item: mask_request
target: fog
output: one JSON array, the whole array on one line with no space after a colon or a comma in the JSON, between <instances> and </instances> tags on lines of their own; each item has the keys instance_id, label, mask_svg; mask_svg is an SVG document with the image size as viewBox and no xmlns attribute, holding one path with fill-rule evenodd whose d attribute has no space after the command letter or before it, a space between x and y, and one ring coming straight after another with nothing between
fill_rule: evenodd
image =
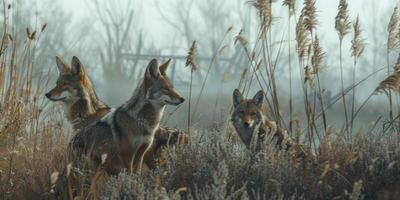
<instances>
[{"instance_id":1,"label":"fog","mask_svg":"<svg viewBox=\"0 0 400 200\"><path fill-rule=\"evenodd\" d=\"M21 27L37 27L48 22L47 39L44 35L42 46L51 46L42 59L41 71L51 70L55 78L57 73L54 57L57 55L69 61L73 55L78 56L87 69L101 99L113 106L117 106L127 100L141 77L148 61L153 57L164 61L169 57L175 57L170 74L176 87L188 98L190 70L185 67L185 58L193 40L197 40L198 71L194 72L193 97L195 102L206 76L205 90L200 99L200 107L202 111L198 113L198 117L211 123L215 120L225 120L231 104L232 90L237 87L243 70L248 64L245 53L239 44L235 44L235 38L241 31L251 49L256 44L259 27L257 11L248 0L157 0L135 1L121 0L117 1L95 0L53 0L35 1L31 0L21 1L14 6L27 12L20 12L22 17ZM352 0L348 2L351 22L359 15L362 29L362 36L367 44L365 51L359 60L356 80L359 81L380 68L386 66L386 49L387 25L394 7L398 5L398 1ZM331 92L332 97L340 92L339 81L339 48L338 35L335 29L335 17L337 13L338 0L317 0L316 4L318 17L317 33L325 54L321 76L323 89ZM282 113L287 113L285 106L288 101L288 75L287 71L288 61L288 25L287 8L282 6L282 0L273 3L273 24L271 30L272 55L278 57L276 70L278 94L282 101ZM296 110L301 110L302 102L300 80L295 48L294 21L290 33L293 65L294 99ZM356 101L359 106L387 74L379 72L358 86ZM343 41L344 62L346 87L351 86L351 71L353 64L350 49L353 34L351 33ZM387 111L379 109L379 105L388 102L384 94L371 99L368 104L370 113L377 113L365 118L372 121L379 114L385 115ZM187 105L183 105L177 112L176 125L184 118ZM249 96L261 88L254 80L250 88ZM297 19L302 6L302 1L297 1ZM397 58L396 53L390 56L390 62L392 66ZM332 115L340 115L340 111L335 108ZM210 65L210 76L206 75ZM227 33L229 27L233 28Z\"/></svg>"}]
</instances>

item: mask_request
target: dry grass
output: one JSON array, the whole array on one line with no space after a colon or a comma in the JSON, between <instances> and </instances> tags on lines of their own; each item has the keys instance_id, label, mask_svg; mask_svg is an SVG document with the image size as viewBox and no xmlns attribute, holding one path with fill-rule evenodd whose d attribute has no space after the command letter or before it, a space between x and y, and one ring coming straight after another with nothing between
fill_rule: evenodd
<instances>
[{"instance_id":1,"label":"dry grass","mask_svg":"<svg viewBox=\"0 0 400 200\"><path fill-rule=\"evenodd\" d=\"M325 53L317 36L317 18L315 8L315 1L311 0L306 3L297 22L296 31L297 50L305 102L304 116L308 119L290 119L294 130L291 134L298 145L306 142L305 156L300 158L293 155L291 151L278 151L268 139L260 152L249 152L239 141L235 132L229 128L225 121L218 122L212 127L191 127L190 142L186 145L168 148L165 167L132 175L123 172L116 177L109 177L99 172L83 173L76 184L82 189L78 196L82 199L213 199L394 199L400 189L400 149L398 131L394 129L379 129L379 125L386 126L378 121L372 125L365 123L363 129L352 133L350 141L347 131L329 128L330 122L325 117L321 123L315 104L320 103L321 110L326 111L322 98L322 86L319 78ZM8 32L10 26L5 20L0 51L0 129L0 199L44 199L48 197L56 173L61 173L66 164L64 154L71 132L57 109L49 105L43 94L48 80L48 73L38 76L33 73L38 66L35 65L35 44L45 32L46 24L37 32L26 28L26 36L21 43L25 46L18 46L12 33ZM241 34L237 37L238 45L242 45L249 61L238 84L240 89L251 90L251 82L254 76L259 86L266 91L267 110L273 112L273 118L283 127L287 126L286 119L279 114L284 110L279 107L278 88L274 81L276 62L271 54L268 27L272 26L271 0L258 0L253 2L260 15L260 36L254 47ZM341 0L336 25L340 40L350 32L350 26L348 20L347 1ZM399 60L395 67L396 71L382 81L375 92L399 91L400 83ZM353 27L355 34L352 42L354 58L360 57L364 49L358 17ZM193 69L195 47L194 42L188 57L188 63ZM283 1L291 13L295 13L294 1ZM316 87L309 87L307 82L316 78ZM345 126L354 121L346 119ZM216 59L211 61L207 74ZM356 117L363 104L352 117ZM308 98L309 94L314 95L314 100ZM266 77L260 72L265 68ZM394 126L391 119L389 126ZM342 85L343 99L345 95ZM189 119L188 127L192 126Z\"/></svg>"}]
</instances>

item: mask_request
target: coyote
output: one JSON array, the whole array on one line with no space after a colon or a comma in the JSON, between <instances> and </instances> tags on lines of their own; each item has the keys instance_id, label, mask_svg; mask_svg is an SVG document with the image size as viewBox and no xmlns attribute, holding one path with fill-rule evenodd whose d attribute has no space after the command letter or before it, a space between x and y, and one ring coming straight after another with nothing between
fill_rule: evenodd
<instances>
[{"instance_id":1,"label":"coyote","mask_svg":"<svg viewBox=\"0 0 400 200\"><path fill-rule=\"evenodd\" d=\"M113 109L99 99L83 65L77 57L73 56L71 65L66 64L63 60L56 56L56 63L59 71L59 75L56 86L45 95L49 100L63 103L66 116L75 131L77 131L100 119L110 112ZM153 169L158 165L157 161L163 159L161 156L162 150L165 146L181 143L187 143L188 134L181 130L172 128L160 127L156 132L153 144L150 148L148 153L145 155L144 162L148 168ZM170 58L163 66L168 66L171 60Z\"/></svg>"},{"instance_id":2,"label":"coyote","mask_svg":"<svg viewBox=\"0 0 400 200\"><path fill-rule=\"evenodd\" d=\"M68 120L76 132L91 124L99 120L114 110L98 99L97 95L84 67L78 58L74 56L72 59L72 64L71 66L65 63L58 57L56 57L56 61L59 72L59 77L55 88L48 92L45 96L53 101L61 102L64 106L64 111ZM155 132L154 140L144 158L144 162L148 168L153 169L162 164L162 162L165 158L163 157L164 149L167 145L172 145L186 143L188 142L188 134L182 130L170 128L160 128ZM64 191L69 173L64 169L63 173L59 175L56 185L52 186L53 190L59 195ZM161 72L165 73L165 71L171 60L170 58L167 62L160 66ZM74 159L70 154L70 160Z\"/></svg>"},{"instance_id":3,"label":"coyote","mask_svg":"<svg viewBox=\"0 0 400 200\"><path fill-rule=\"evenodd\" d=\"M263 110L263 106L264 92L261 90L255 94L255 96L251 99L244 99L241 93L238 89L235 89L233 93L233 100L234 110L232 114L231 120L234 127L240 138L247 148L250 149L252 142L254 134L257 134L256 149L259 149L261 143L265 138L266 134L273 134L272 137L277 140L277 144L279 148L286 146L286 148L290 148L290 140L287 134L278 127L275 122L268 119Z\"/></svg>"},{"instance_id":4,"label":"coyote","mask_svg":"<svg viewBox=\"0 0 400 200\"><path fill-rule=\"evenodd\" d=\"M87 157L91 161L90 164L95 167L102 166L110 174L116 174L125 168L132 172L135 172L141 169L144 155L152 144L156 130L157 130L166 105L179 105L185 100L175 90L166 73L169 61L164 65L159 66L158 61L153 59L149 64L146 70L144 78L135 91L133 95L125 104L110 112L101 119L80 130L71 140L69 147L70 154L73 159Z\"/></svg>"},{"instance_id":5,"label":"coyote","mask_svg":"<svg viewBox=\"0 0 400 200\"><path fill-rule=\"evenodd\" d=\"M56 56L56 61L59 72L59 75L56 86L44 95L51 101L59 101L63 103L66 116L75 131L87 126L110 112L111 108L101 101L99 100L92 84L84 68L79 59L75 56L73 57L71 66L63 62L60 58Z\"/></svg>"}]
</instances>

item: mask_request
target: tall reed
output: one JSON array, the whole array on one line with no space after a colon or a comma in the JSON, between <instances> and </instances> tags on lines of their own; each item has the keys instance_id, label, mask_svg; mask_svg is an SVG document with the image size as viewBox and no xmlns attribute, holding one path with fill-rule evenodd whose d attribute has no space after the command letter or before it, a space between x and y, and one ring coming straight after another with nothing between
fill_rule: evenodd
<instances>
[{"instance_id":1,"label":"tall reed","mask_svg":"<svg viewBox=\"0 0 400 200\"><path fill-rule=\"evenodd\" d=\"M189 67L190 69L190 80L189 93L188 112L187 130L190 135L191 119L191 104L192 96L193 78L193 71L194 73L197 69L197 65L195 60L196 58L196 41L193 41L188 53L186 60L186 67Z\"/></svg>"},{"instance_id":2,"label":"tall reed","mask_svg":"<svg viewBox=\"0 0 400 200\"><path fill-rule=\"evenodd\" d=\"M345 123L346 125L349 121L348 116L347 104L345 96L344 85L343 64L343 55L342 57L343 41L344 37L348 34L351 28L351 24L349 21L348 5L346 0L340 0L338 8L338 13L335 19L335 28L338 34L339 38L340 68L341 85L342 99L344 109L345 119ZM347 126L346 127L346 132L349 133Z\"/></svg>"},{"instance_id":3,"label":"tall reed","mask_svg":"<svg viewBox=\"0 0 400 200\"><path fill-rule=\"evenodd\" d=\"M283 6L287 6L288 10L288 52L289 72L289 128L290 132L293 132L293 97L292 78L292 61L291 54L292 52L291 47L292 49L291 40L291 20L293 15L295 15L296 7L295 8L296 1L294 0L284 0L283 2Z\"/></svg>"},{"instance_id":4,"label":"tall reed","mask_svg":"<svg viewBox=\"0 0 400 200\"><path fill-rule=\"evenodd\" d=\"M351 55L352 55L354 60L353 65L352 81L353 81L352 85L354 86L356 83L356 70L358 58L362 55L363 51L364 53L365 45L364 40L361 35L362 32L360 23L359 16L357 16L356 20L353 24L353 26L354 36L351 42L352 43L351 50L352 51ZM353 133L354 119L355 105L356 87L351 90L353 91L352 96L351 118L351 133Z\"/></svg>"},{"instance_id":5,"label":"tall reed","mask_svg":"<svg viewBox=\"0 0 400 200\"><path fill-rule=\"evenodd\" d=\"M389 22L387 31L388 31L386 54L387 68L387 75L391 74L390 73L390 52L399 47L399 18L398 7L395 7L392 14ZM392 96L391 91L388 91L388 97L390 109L389 112L389 116L390 120L393 120L393 107Z\"/></svg>"}]
</instances>

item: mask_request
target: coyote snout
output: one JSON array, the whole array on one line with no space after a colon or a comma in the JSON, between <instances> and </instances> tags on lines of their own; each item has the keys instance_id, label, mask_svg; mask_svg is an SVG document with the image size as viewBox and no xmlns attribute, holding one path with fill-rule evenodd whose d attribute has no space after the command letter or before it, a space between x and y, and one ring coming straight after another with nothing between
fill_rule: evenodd
<instances>
[{"instance_id":1,"label":"coyote snout","mask_svg":"<svg viewBox=\"0 0 400 200\"><path fill-rule=\"evenodd\" d=\"M66 101L71 100L72 96L73 96L68 90L64 90L61 88L56 87L44 95L50 100L53 101Z\"/></svg>"}]
</instances>

